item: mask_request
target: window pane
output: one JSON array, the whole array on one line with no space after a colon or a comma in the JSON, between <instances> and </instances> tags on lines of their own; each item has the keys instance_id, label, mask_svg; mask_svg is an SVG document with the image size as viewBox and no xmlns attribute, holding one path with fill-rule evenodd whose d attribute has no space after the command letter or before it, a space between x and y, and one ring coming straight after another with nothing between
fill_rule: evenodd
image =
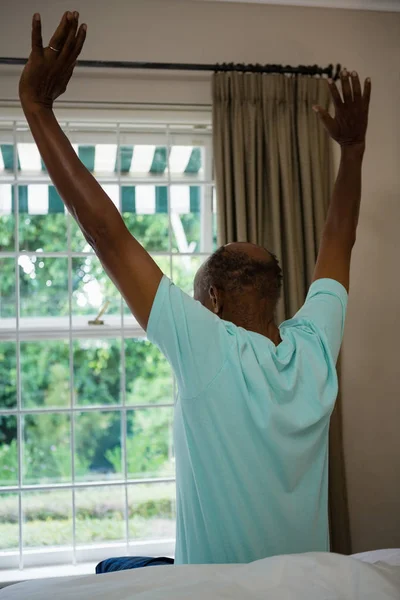
<instances>
[{"instance_id":1,"label":"window pane","mask_svg":"<svg viewBox=\"0 0 400 600\"><path fill-rule=\"evenodd\" d=\"M116 132L115 127L113 131L108 131L106 136L110 138L110 143L100 143L72 144L81 161L92 174L98 179L105 178L108 180L117 179L117 153ZM97 130L94 135L99 135ZM91 136L89 133L88 141Z\"/></svg>"},{"instance_id":2,"label":"window pane","mask_svg":"<svg viewBox=\"0 0 400 600\"><path fill-rule=\"evenodd\" d=\"M127 470L129 479L174 477L174 467L172 439L173 408L152 408L150 409L140 409L133 411L127 411L127 438L126 442L127 460Z\"/></svg>"},{"instance_id":3,"label":"window pane","mask_svg":"<svg viewBox=\"0 0 400 600\"><path fill-rule=\"evenodd\" d=\"M121 438L121 416L120 411L92 411L90 412L81 412L75 416L75 478L81 481L106 481L112 479L121 479L123 471L122 465Z\"/></svg>"},{"instance_id":4,"label":"window pane","mask_svg":"<svg viewBox=\"0 0 400 600\"><path fill-rule=\"evenodd\" d=\"M17 133L18 142L17 145L17 171L18 179L31 179L46 180L48 176L47 170L41 158L39 151L27 126L24 124L19 127Z\"/></svg>"},{"instance_id":5,"label":"window pane","mask_svg":"<svg viewBox=\"0 0 400 600\"><path fill-rule=\"evenodd\" d=\"M17 190L18 194L19 218L19 238L20 250L53 252L67 250L67 221L63 203L54 186L45 183L39 184L19 185Z\"/></svg>"},{"instance_id":6,"label":"window pane","mask_svg":"<svg viewBox=\"0 0 400 600\"><path fill-rule=\"evenodd\" d=\"M171 261L170 256L161 256L153 255L153 258L161 270L164 274L171 278Z\"/></svg>"},{"instance_id":7,"label":"window pane","mask_svg":"<svg viewBox=\"0 0 400 600\"><path fill-rule=\"evenodd\" d=\"M14 486L18 484L18 456L17 433L17 423L16 416L12 415L0 416L0 486Z\"/></svg>"},{"instance_id":8,"label":"window pane","mask_svg":"<svg viewBox=\"0 0 400 600\"><path fill-rule=\"evenodd\" d=\"M23 548L37 548L61 546L72 546L72 490L52 490L54 491L30 492L22 492L22 499L23 525Z\"/></svg>"},{"instance_id":9,"label":"window pane","mask_svg":"<svg viewBox=\"0 0 400 600\"><path fill-rule=\"evenodd\" d=\"M70 388L69 345L68 341L48 341L39 342L22 342L20 348L21 372L21 390L22 404L24 408L35 407L64 407L70 405Z\"/></svg>"},{"instance_id":10,"label":"window pane","mask_svg":"<svg viewBox=\"0 0 400 600\"><path fill-rule=\"evenodd\" d=\"M169 251L169 223L167 214L145 215L136 215L124 213L123 215L125 223L131 233L142 245L148 252L165 252Z\"/></svg>"},{"instance_id":11,"label":"window pane","mask_svg":"<svg viewBox=\"0 0 400 600\"><path fill-rule=\"evenodd\" d=\"M112 486L108 487L84 488L77 489L75 497L76 507L76 540L78 544L103 543L119 541L125 541L125 488L122 486Z\"/></svg>"},{"instance_id":12,"label":"window pane","mask_svg":"<svg viewBox=\"0 0 400 600\"><path fill-rule=\"evenodd\" d=\"M16 344L13 342L0 342L0 408L11 409L16 407L17 403L16 374Z\"/></svg>"},{"instance_id":13,"label":"window pane","mask_svg":"<svg viewBox=\"0 0 400 600\"><path fill-rule=\"evenodd\" d=\"M140 404L173 403L173 379L171 369L167 361L156 346L145 340L141 339L126 339L125 344L126 388L126 404Z\"/></svg>"},{"instance_id":14,"label":"window pane","mask_svg":"<svg viewBox=\"0 0 400 600\"><path fill-rule=\"evenodd\" d=\"M4 185L0 185L0 251L10 251L14 250L14 237L15 219L14 219L12 198L13 190L11 185L2 184ZM0 162L0 177L1 175L1 160Z\"/></svg>"},{"instance_id":15,"label":"window pane","mask_svg":"<svg viewBox=\"0 0 400 600\"><path fill-rule=\"evenodd\" d=\"M120 152L120 164L121 176L125 179L139 179L166 178L167 174L167 148L164 146L150 145L121 145Z\"/></svg>"},{"instance_id":16,"label":"window pane","mask_svg":"<svg viewBox=\"0 0 400 600\"><path fill-rule=\"evenodd\" d=\"M187 145L174 145L170 148L169 161L169 165L170 175L172 179L204 179L204 148Z\"/></svg>"},{"instance_id":17,"label":"window pane","mask_svg":"<svg viewBox=\"0 0 400 600\"><path fill-rule=\"evenodd\" d=\"M9 180L14 178L14 147L13 140L12 123L7 128L0 124L0 180Z\"/></svg>"},{"instance_id":18,"label":"window pane","mask_svg":"<svg viewBox=\"0 0 400 600\"><path fill-rule=\"evenodd\" d=\"M30 414L23 417L24 444L23 453L23 483L30 484L69 482L71 478L70 422L69 414Z\"/></svg>"},{"instance_id":19,"label":"window pane","mask_svg":"<svg viewBox=\"0 0 400 600\"><path fill-rule=\"evenodd\" d=\"M173 250L183 253L188 253L200 251L200 222L201 196L203 189L199 186L173 185L171 188L171 224L173 239Z\"/></svg>"},{"instance_id":20,"label":"window pane","mask_svg":"<svg viewBox=\"0 0 400 600\"><path fill-rule=\"evenodd\" d=\"M168 202L168 191L167 186L141 185L127 186L122 187L121 194L122 213L126 225L134 237L149 251L168 251L170 246L169 235Z\"/></svg>"},{"instance_id":21,"label":"window pane","mask_svg":"<svg viewBox=\"0 0 400 600\"><path fill-rule=\"evenodd\" d=\"M68 301L67 266L67 258L45 258L25 255L21 255L18 260L20 279L20 291L21 317L30 317L63 316L68 314L69 305Z\"/></svg>"},{"instance_id":22,"label":"window pane","mask_svg":"<svg viewBox=\"0 0 400 600\"><path fill-rule=\"evenodd\" d=\"M18 494L12 493L13 494L1 493L0 496L0 551L16 551L19 546L19 519L18 498Z\"/></svg>"},{"instance_id":23,"label":"window pane","mask_svg":"<svg viewBox=\"0 0 400 600\"><path fill-rule=\"evenodd\" d=\"M5 319L15 317L16 313L15 275L15 258L0 258L0 319Z\"/></svg>"},{"instance_id":24,"label":"window pane","mask_svg":"<svg viewBox=\"0 0 400 600\"><path fill-rule=\"evenodd\" d=\"M204 261L206 257L200 256L193 257L187 256L173 256L173 280L176 285L189 295L193 296L193 288L194 278L198 269Z\"/></svg>"},{"instance_id":25,"label":"window pane","mask_svg":"<svg viewBox=\"0 0 400 600\"><path fill-rule=\"evenodd\" d=\"M74 341L73 347L74 355L74 389L75 403L79 405L108 405L121 403L121 343L119 339L81 339Z\"/></svg>"},{"instance_id":26,"label":"window pane","mask_svg":"<svg viewBox=\"0 0 400 600\"><path fill-rule=\"evenodd\" d=\"M130 541L144 540L175 539L175 521L176 517L175 498L175 483L155 483L153 484L140 484L128 486L128 493L129 535Z\"/></svg>"},{"instance_id":27,"label":"window pane","mask_svg":"<svg viewBox=\"0 0 400 600\"><path fill-rule=\"evenodd\" d=\"M94 255L72 259L72 304L73 326L87 325L90 320L94 320L103 306L107 304L106 309L101 319L105 324L110 325L120 326L121 298L115 286L104 271L99 260Z\"/></svg>"}]
</instances>

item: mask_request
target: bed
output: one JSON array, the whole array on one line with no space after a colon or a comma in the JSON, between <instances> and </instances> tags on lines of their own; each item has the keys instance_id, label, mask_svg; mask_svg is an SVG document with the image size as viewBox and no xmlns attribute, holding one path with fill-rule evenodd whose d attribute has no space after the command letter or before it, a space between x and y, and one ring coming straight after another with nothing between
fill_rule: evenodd
<instances>
[{"instance_id":1,"label":"bed","mask_svg":"<svg viewBox=\"0 0 400 600\"><path fill-rule=\"evenodd\" d=\"M326 553L312 553L272 557L244 565L215 565L157 566L108 574L38 580L17 584L0 591L0 600L55 600L160 600L184 599L199 600L210 599L237 600L293 600L400 600L400 549L367 553L350 557Z\"/></svg>"}]
</instances>

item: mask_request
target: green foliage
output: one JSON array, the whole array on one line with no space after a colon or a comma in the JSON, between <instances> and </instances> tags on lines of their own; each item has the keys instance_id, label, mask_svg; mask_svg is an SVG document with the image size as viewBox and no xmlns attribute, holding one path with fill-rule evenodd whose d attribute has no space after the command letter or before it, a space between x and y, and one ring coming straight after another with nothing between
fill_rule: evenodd
<instances>
[{"instance_id":1,"label":"green foliage","mask_svg":"<svg viewBox=\"0 0 400 600\"><path fill-rule=\"evenodd\" d=\"M113 406L122 402L121 339L73 340L73 387L71 391L69 340L21 341L21 401L24 409L47 408L51 411L45 414L25 414L23 418L22 475L24 483L72 481L71 414L52 413L51 408L68 408L72 399L83 410L75 415L75 479L86 480L122 476L121 429L121 412L117 410L103 411L85 411L85 407L99 405ZM174 470L171 454L171 430L172 410L167 408L134 410L136 405L169 404L173 402L173 383L171 369L156 347L145 340L128 339L124 341L127 418L127 465L129 478L173 476ZM20 279L21 317L59 317L69 315L67 258L31 257L25 254L17 269ZM33 494L24 500L24 541L29 546L71 542L71 497L63 499L47 494ZM95 314L98 306L93 306L89 291L90 285L96 284L103 298L110 300L109 314L120 314L120 297L94 254L72 259L72 317ZM28 251L59 252L67 248L67 216L61 213L46 215L20 215L19 225L20 250ZM111 523L123 518L120 505L112 497L100 503L96 490L86 490L79 500L77 511L81 532L78 537L86 541L115 539ZM135 537L151 535L149 520L156 523L161 536L165 522L173 519L172 499L164 491L159 496L156 485L151 485L142 498L135 485L135 501L129 504L130 532ZM168 252L170 247L168 214L136 215L127 212L124 217L128 227L147 250L154 252ZM16 485L18 481L17 421L14 415L2 415L0 419L0 486ZM17 407L17 382L16 343L0 341L0 410ZM15 318L15 258L1 257L0 262L0 318ZM18 544L18 513L15 496L4 494L0 496L0 547L13 547ZM199 258L173 257L171 274L169 257L156 257L162 269L187 291L191 292L194 273L200 263ZM0 251L14 251L14 219L13 215L0 217ZM194 250L199 250L200 220L198 213L180 217L189 244L195 242ZM71 250L88 252L90 248L72 219L70 225ZM177 240L171 235L172 251L178 251Z\"/></svg>"},{"instance_id":2,"label":"green foliage","mask_svg":"<svg viewBox=\"0 0 400 600\"><path fill-rule=\"evenodd\" d=\"M61 520L35 521L29 522L24 525L24 548L36 548L71 545L72 541L72 519ZM88 519L80 520L77 524L77 543L84 544L111 542L125 539L125 534L123 523L119 523L114 519ZM140 517L135 517L129 520L129 531L130 539L144 540L148 539L173 538L175 534L175 527L173 518L158 518L144 519ZM0 550L14 550L18 549L19 532L17 523L8 523L0 526Z\"/></svg>"},{"instance_id":3,"label":"green foliage","mask_svg":"<svg viewBox=\"0 0 400 600\"><path fill-rule=\"evenodd\" d=\"M86 488L78 492L76 499L76 514L78 519L123 518L125 502L123 490L117 487L107 487L103 488ZM129 488L128 509L130 517L139 516L146 518L157 516L170 516L173 512L174 497L175 493L173 484L155 484L136 485ZM56 520L68 520L71 516L71 492L53 491L51 492L29 493L24 496L23 504L24 522ZM16 497L11 494L0 495L0 524L18 522L18 515Z\"/></svg>"},{"instance_id":4,"label":"green foliage","mask_svg":"<svg viewBox=\"0 0 400 600\"><path fill-rule=\"evenodd\" d=\"M128 428L131 432L126 441L127 464L128 478L173 476L173 468L169 456L171 438L172 416L170 409L161 408L157 409L141 410L128 417ZM119 445L106 453L106 457L114 467L115 471L119 470L121 463L121 449Z\"/></svg>"},{"instance_id":5,"label":"green foliage","mask_svg":"<svg viewBox=\"0 0 400 600\"><path fill-rule=\"evenodd\" d=\"M78 491L76 497L76 538L78 543L106 542L125 538L125 497L123 488L110 487L108 488L90 488ZM37 547L72 544L71 491L57 491L25 494L23 498L23 511L24 517L23 532L24 546L29 547ZM175 499L174 484L154 484L149 485L137 485L129 487L128 496L129 537L139 539L174 537ZM0 550L18 548L18 505L16 495L0 495Z\"/></svg>"},{"instance_id":6,"label":"green foliage","mask_svg":"<svg viewBox=\"0 0 400 600\"><path fill-rule=\"evenodd\" d=\"M65 214L61 213L54 214L38 215L19 214L19 240L21 250L31 251L36 252L41 250L47 252L51 252L64 251L67 246L67 218Z\"/></svg>"},{"instance_id":7,"label":"green foliage","mask_svg":"<svg viewBox=\"0 0 400 600\"><path fill-rule=\"evenodd\" d=\"M3 215L0 220L0 251L14 251L14 239L15 223L15 219L13 215Z\"/></svg>"},{"instance_id":8,"label":"green foliage","mask_svg":"<svg viewBox=\"0 0 400 600\"><path fill-rule=\"evenodd\" d=\"M6 318L15 317L16 313L15 290L15 260L12 258L0 258L0 318ZM0 226L1 224L1 217L0 219ZM1 225L0 230L1 232Z\"/></svg>"},{"instance_id":9,"label":"green foliage","mask_svg":"<svg viewBox=\"0 0 400 600\"><path fill-rule=\"evenodd\" d=\"M15 438L9 444L5 443L0 444L0 486L15 485L18 483L18 465L17 442Z\"/></svg>"},{"instance_id":10,"label":"green foliage","mask_svg":"<svg viewBox=\"0 0 400 600\"><path fill-rule=\"evenodd\" d=\"M16 378L16 357L15 344L10 342L0 343L0 408L15 408L17 401ZM3 430L0 430L0 442L4 441L4 434Z\"/></svg>"},{"instance_id":11,"label":"green foliage","mask_svg":"<svg viewBox=\"0 0 400 600\"><path fill-rule=\"evenodd\" d=\"M82 412L76 415L75 428L76 453L75 458L75 477L89 476L90 472L107 471L121 473L120 435L121 417L120 411L100 412L86 412L83 407L95 404L112 405L121 402L120 351L120 342L115 340L79 341L74 342L74 394L76 403L82 405ZM68 407L70 402L69 348L67 342L41 341L21 343L21 368L22 402L24 407ZM61 481L71 480L70 415L47 413L38 415L26 415L24 419L24 481L34 483L54 480ZM127 405L171 403L173 399L172 375L169 366L158 350L147 341L126 340L126 361ZM159 414L157 410L129 412L128 425L130 429L134 418L143 420L138 438L134 443L133 436L139 433L139 429L129 431L128 465L131 473L156 472L168 458L169 439L167 441L169 422L163 409ZM16 443L16 422L14 416L3 416L0 421L0 480L14 482L18 481ZM3 360L0 364L0 369L5 381L7 368L15 369L15 346L8 342L1 347ZM15 406L15 381L0 389L0 405L7 407ZM154 451L147 450L153 445Z\"/></svg>"}]
</instances>

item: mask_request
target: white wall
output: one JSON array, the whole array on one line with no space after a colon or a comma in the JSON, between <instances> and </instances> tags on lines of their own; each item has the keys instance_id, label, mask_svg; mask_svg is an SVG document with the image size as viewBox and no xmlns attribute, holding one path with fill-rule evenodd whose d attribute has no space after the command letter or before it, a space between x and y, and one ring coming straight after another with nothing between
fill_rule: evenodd
<instances>
[{"instance_id":1,"label":"white wall","mask_svg":"<svg viewBox=\"0 0 400 600\"><path fill-rule=\"evenodd\" d=\"M31 12L41 11L47 38L63 10L77 8L88 25L88 37L83 59L140 60L182 62L246 62L304 64L339 62L351 69L356 68L363 76L372 76L373 92L367 154L365 163L363 204L352 272L351 294L344 348L343 373L344 435L354 551L385 547L400 547L400 353L399 268L400 246L400 142L399 112L400 90L400 14L349 11L167 0L76 0L73 6L61 0L12 0L1 0L0 56L26 56L28 52ZM67 96L69 100L92 100L131 102L193 103L206 104L210 102L209 76L180 75L171 77L139 74L113 74L111 84L106 74L91 74L82 70L75 79ZM0 72L0 98L16 98L16 76L5 76L3 68Z\"/></svg>"}]
</instances>

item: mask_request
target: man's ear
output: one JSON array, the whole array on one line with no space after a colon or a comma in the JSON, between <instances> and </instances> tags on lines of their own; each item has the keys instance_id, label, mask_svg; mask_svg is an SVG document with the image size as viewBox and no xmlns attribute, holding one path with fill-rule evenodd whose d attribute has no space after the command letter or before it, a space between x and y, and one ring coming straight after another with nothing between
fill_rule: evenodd
<instances>
[{"instance_id":1,"label":"man's ear","mask_svg":"<svg viewBox=\"0 0 400 600\"><path fill-rule=\"evenodd\" d=\"M211 286L209 290L209 296L211 303L211 309L213 313L219 316L222 314L223 304L223 295L222 291L218 289L214 286Z\"/></svg>"}]
</instances>

